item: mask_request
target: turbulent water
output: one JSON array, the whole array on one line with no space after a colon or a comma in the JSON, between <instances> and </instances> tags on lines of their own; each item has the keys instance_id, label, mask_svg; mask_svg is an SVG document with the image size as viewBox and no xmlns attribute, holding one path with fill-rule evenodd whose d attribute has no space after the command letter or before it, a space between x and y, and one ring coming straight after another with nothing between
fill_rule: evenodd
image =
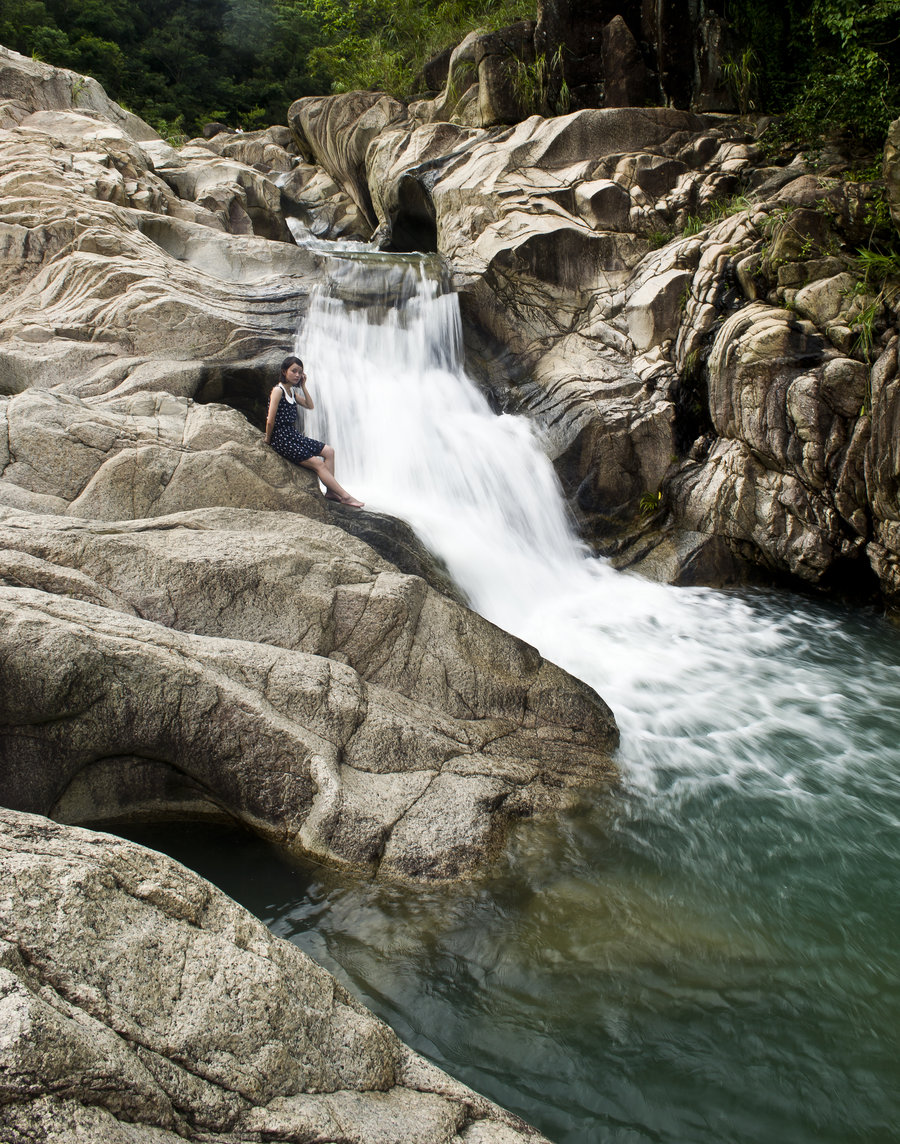
<instances>
[{"instance_id":1,"label":"turbulent water","mask_svg":"<svg viewBox=\"0 0 900 1144\"><path fill-rule=\"evenodd\" d=\"M254 843L224 859L216 842L181 855L338 973L410 1043L474 1087L528 1118L559 1144L881 1142L900 1140L900 925L896 891L900 841L900 633L877 618L779 595L675 589L616 572L589 556L571 533L553 471L533 430L520 418L495 417L462 370L458 307L433 265L421 259L349 255L335 260L330 285L314 298L299 341L318 408L306 431L337 446L338 478L370 507L406 518L447 565L475 608L596 688L612 706L622 731L622 794L592 798L558 823L520 826L500 870L467 887L390 888L317 870L286 871Z\"/></svg>"}]
</instances>

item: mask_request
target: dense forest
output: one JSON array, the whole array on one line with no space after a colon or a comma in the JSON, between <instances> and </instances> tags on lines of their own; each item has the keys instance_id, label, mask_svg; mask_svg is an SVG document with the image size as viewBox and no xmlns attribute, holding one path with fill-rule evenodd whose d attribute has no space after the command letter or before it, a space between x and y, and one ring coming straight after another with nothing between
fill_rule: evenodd
<instances>
[{"instance_id":1,"label":"dense forest","mask_svg":"<svg viewBox=\"0 0 900 1144\"><path fill-rule=\"evenodd\" d=\"M535 0L0 0L0 43L33 57L95 76L110 94L167 135L192 134L209 118L248 128L284 121L288 104L300 95L376 87L406 98L422 88L421 67L430 56L458 42L473 28L497 28L535 14ZM733 32L733 49L724 66L741 111L763 111L783 116L784 129L802 141L832 130L848 130L877 147L890 120L900 115L900 0L728 0L726 11Z\"/></svg>"}]
</instances>

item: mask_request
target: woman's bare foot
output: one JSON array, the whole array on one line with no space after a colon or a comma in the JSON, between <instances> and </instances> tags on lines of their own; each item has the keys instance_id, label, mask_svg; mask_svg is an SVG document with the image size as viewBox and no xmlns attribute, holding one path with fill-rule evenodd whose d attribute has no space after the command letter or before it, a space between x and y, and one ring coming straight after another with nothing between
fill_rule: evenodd
<instances>
[{"instance_id":1,"label":"woman's bare foot","mask_svg":"<svg viewBox=\"0 0 900 1144\"><path fill-rule=\"evenodd\" d=\"M350 507L355 507L359 508L363 507L365 503L349 495L342 497L328 490L324 495L324 499L326 499L340 503Z\"/></svg>"}]
</instances>

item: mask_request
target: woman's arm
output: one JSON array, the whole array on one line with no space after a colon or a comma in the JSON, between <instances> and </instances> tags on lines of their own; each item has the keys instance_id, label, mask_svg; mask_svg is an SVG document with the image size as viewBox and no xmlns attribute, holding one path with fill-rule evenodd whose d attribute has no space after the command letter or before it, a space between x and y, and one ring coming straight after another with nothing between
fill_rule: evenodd
<instances>
[{"instance_id":1,"label":"woman's arm","mask_svg":"<svg viewBox=\"0 0 900 1144\"><path fill-rule=\"evenodd\" d=\"M306 385L306 376L304 371L300 379L300 387L302 394L295 386L295 391L298 403L310 410L314 410L314 404Z\"/></svg>"},{"instance_id":2,"label":"woman's arm","mask_svg":"<svg viewBox=\"0 0 900 1144\"><path fill-rule=\"evenodd\" d=\"M267 415L265 433L265 441L270 444L275 422L277 409L282 393L281 386L275 386L271 392Z\"/></svg>"}]
</instances>

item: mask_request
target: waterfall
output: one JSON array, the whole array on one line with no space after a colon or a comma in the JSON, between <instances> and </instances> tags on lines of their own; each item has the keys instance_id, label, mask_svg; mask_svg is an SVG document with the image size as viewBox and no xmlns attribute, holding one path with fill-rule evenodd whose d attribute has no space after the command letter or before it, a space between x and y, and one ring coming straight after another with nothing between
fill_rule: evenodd
<instances>
[{"instance_id":1,"label":"waterfall","mask_svg":"<svg viewBox=\"0 0 900 1144\"><path fill-rule=\"evenodd\" d=\"M474 608L595 687L611 705L622 731L622 788L587 793L573 812L522 825L485 882L404 886L312 867L303 874L217 842L206 850L211 875L270 924L336 972L414 1047L470 1085L531 1120L559 1144L755 1144L773 1137L801 1144L896 1140L900 1115L896 1079L897 978L896 872L900 857L900 640L879 617L786 593L675 588L614 571L577 541L538 432L522 418L494 415L463 369L458 307L435 259L387 256L345 247L333 258L297 341L317 407L306 428L336 446L338 478L370 507L405 518L447 565ZM177 831L178 847L191 846L195 832Z\"/></svg>"},{"instance_id":2,"label":"waterfall","mask_svg":"<svg viewBox=\"0 0 900 1144\"><path fill-rule=\"evenodd\" d=\"M371 508L404 518L444 561L473 607L487 618L538 647L543 655L592 685L613 708L623 733L622 761L631 782L657 784L662 772L698 779L764 771L767 783L790 786L796 778L779 747L785 736L815 744L837 708L850 701L838 673L807 656L827 620L766 608L764 600L701 589L672 588L616 571L590 555L572 531L555 474L535 428L523 417L495 415L463 369L461 325L457 298L448 288L436 259L353 253L333 257L328 282L314 294L296 348L306 364L316 408L307 431L337 447L338 478ZM824 767L851 748L839 738Z\"/></svg>"}]
</instances>

